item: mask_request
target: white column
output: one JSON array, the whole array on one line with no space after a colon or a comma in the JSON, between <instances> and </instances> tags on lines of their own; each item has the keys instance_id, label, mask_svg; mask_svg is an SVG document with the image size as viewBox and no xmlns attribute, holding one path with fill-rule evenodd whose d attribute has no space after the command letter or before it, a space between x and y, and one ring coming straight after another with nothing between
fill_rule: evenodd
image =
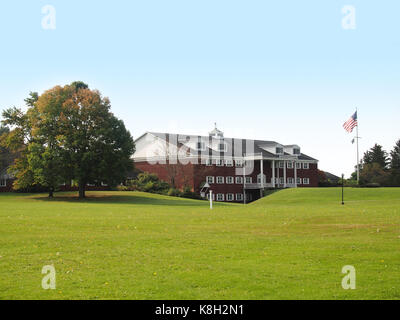
<instances>
[{"instance_id":1,"label":"white column","mask_svg":"<svg viewBox=\"0 0 400 320\"><path fill-rule=\"evenodd\" d=\"M264 189L264 182L263 177L264 173L263 166L263 160L262 158L260 163L261 179L261 188Z\"/></svg>"},{"instance_id":2,"label":"white column","mask_svg":"<svg viewBox=\"0 0 400 320\"><path fill-rule=\"evenodd\" d=\"M287 186L287 176L286 172L287 162L285 161L283 161L284 165L284 171L283 169L284 179L284 188L288 187Z\"/></svg>"},{"instance_id":3,"label":"white column","mask_svg":"<svg viewBox=\"0 0 400 320\"><path fill-rule=\"evenodd\" d=\"M272 160L272 187L275 188L275 160Z\"/></svg>"},{"instance_id":4,"label":"white column","mask_svg":"<svg viewBox=\"0 0 400 320\"><path fill-rule=\"evenodd\" d=\"M293 164L294 166L294 178L295 188L297 188L297 163L295 160Z\"/></svg>"},{"instance_id":5,"label":"white column","mask_svg":"<svg viewBox=\"0 0 400 320\"><path fill-rule=\"evenodd\" d=\"M278 161L277 170L277 183L279 189L280 187L280 161Z\"/></svg>"}]
</instances>

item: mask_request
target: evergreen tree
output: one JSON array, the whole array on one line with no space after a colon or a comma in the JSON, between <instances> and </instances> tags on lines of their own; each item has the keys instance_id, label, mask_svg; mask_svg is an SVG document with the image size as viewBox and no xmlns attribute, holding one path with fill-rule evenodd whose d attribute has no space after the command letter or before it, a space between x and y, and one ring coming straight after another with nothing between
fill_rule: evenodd
<instances>
[{"instance_id":1,"label":"evergreen tree","mask_svg":"<svg viewBox=\"0 0 400 320\"><path fill-rule=\"evenodd\" d=\"M389 162L388 156L386 151L385 151L381 145L375 144L369 151L365 152L363 160L364 165L365 164L371 164L376 163L383 169L387 169Z\"/></svg>"}]
</instances>

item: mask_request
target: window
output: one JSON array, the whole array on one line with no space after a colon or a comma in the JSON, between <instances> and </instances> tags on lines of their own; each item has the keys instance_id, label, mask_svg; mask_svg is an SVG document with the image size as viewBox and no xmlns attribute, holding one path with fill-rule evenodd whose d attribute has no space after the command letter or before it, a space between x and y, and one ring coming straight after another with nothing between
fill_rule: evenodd
<instances>
[{"instance_id":1,"label":"window","mask_svg":"<svg viewBox=\"0 0 400 320\"><path fill-rule=\"evenodd\" d=\"M226 183L229 184L233 184L234 182L234 178L232 176L228 176L227 178L226 176Z\"/></svg>"},{"instance_id":2,"label":"window","mask_svg":"<svg viewBox=\"0 0 400 320\"><path fill-rule=\"evenodd\" d=\"M243 201L243 193L236 193L236 201Z\"/></svg>"},{"instance_id":3,"label":"window","mask_svg":"<svg viewBox=\"0 0 400 320\"><path fill-rule=\"evenodd\" d=\"M212 166L213 163L212 160L213 159L207 158L206 162L206 166Z\"/></svg>"},{"instance_id":4,"label":"window","mask_svg":"<svg viewBox=\"0 0 400 320\"><path fill-rule=\"evenodd\" d=\"M260 174L258 175L257 176L257 183L261 183L261 174ZM264 173L263 178L263 182L266 183L266 176Z\"/></svg>"},{"instance_id":5,"label":"window","mask_svg":"<svg viewBox=\"0 0 400 320\"><path fill-rule=\"evenodd\" d=\"M222 152L226 152L227 150L227 144L225 143L219 143L218 146L218 151Z\"/></svg>"},{"instance_id":6,"label":"window","mask_svg":"<svg viewBox=\"0 0 400 320\"><path fill-rule=\"evenodd\" d=\"M296 155L300 155L300 149L296 148L293 149L293 154Z\"/></svg>"},{"instance_id":7,"label":"window","mask_svg":"<svg viewBox=\"0 0 400 320\"><path fill-rule=\"evenodd\" d=\"M287 168L289 169L293 169L293 162L289 162L291 161L287 162Z\"/></svg>"},{"instance_id":8,"label":"window","mask_svg":"<svg viewBox=\"0 0 400 320\"><path fill-rule=\"evenodd\" d=\"M279 168L284 168L284 163L285 162L281 161L279 163Z\"/></svg>"},{"instance_id":9,"label":"window","mask_svg":"<svg viewBox=\"0 0 400 320\"><path fill-rule=\"evenodd\" d=\"M303 169L309 169L309 163L303 163Z\"/></svg>"},{"instance_id":10,"label":"window","mask_svg":"<svg viewBox=\"0 0 400 320\"><path fill-rule=\"evenodd\" d=\"M217 184L223 184L224 182L224 177L222 176L218 176L216 179Z\"/></svg>"},{"instance_id":11,"label":"window","mask_svg":"<svg viewBox=\"0 0 400 320\"><path fill-rule=\"evenodd\" d=\"M297 162L296 165L296 169L301 169L301 163Z\"/></svg>"},{"instance_id":12,"label":"window","mask_svg":"<svg viewBox=\"0 0 400 320\"><path fill-rule=\"evenodd\" d=\"M218 201L224 201L224 194L220 193L218 193L216 199Z\"/></svg>"},{"instance_id":13,"label":"window","mask_svg":"<svg viewBox=\"0 0 400 320\"><path fill-rule=\"evenodd\" d=\"M224 160L222 159L217 159L216 162L216 166L224 166Z\"/></svg>"},{"instance_id":14,"label":"window","mask_svg":"<svg viewBox=\"0 0 400 320\"><path fill-rule=\"evenodd\" d=\"M238 167L243 167L244 163L244 161L242 160L236 160L235 162L235 166Z\"/></svg>"},{"instance_id":15,"label":"window","mask_svg":"<svg viewBox=\"0 0 400 320\"><path fill-rule=\"evenodd\" d=\"M207 195L207 199L210 200L210 194L208 191ZM212 200L215 200L215 195L213 192L212 196Z\"/></svg>"},{"instance_id":16,"label":"window","mask_svg":"<svg viewBox=\"0 0 400 320\"><path fill-rule=\"evenodd\" d=\"M239 176L236 176L236 184L243 184L243 177Z\"/></svg>"},{"instance_id":17,"label":"window","mask_svg":"<svg viewBox=\"0 0 400 320\"><path fill-rule=\"evenodd\" d=\"M204 151L206 150L205 142L197 142L196 147L197 145L197 150Z\"/></svg>"},{"instance_id":18,"label":"window","mask_svg":"<svg viewBox=\"0 0 400 320\"><path fill-rule=\"evenodd\" d=\"M279 177L279 182L280 184L284 184L284 179L282 176L280 179Z\"/></svg>"},{"instance_id":19,"label":"window","mask_svg":"<svg viewBox=\"0 0 400 320\"><path fill-rule=\"evenodd\" d=\"M294 178L289 178L287 179L288 183L289 184L294 184Z\"/></svg>"},{"instance_id":20,"label":"window","mask_svg":"<svg viewBox=\"0 0 400 320\"><path fill-rule=\"evenodd\" d=\"M225 161L225 165L228 167L233 167L233 160L232 159L228 159L226 160Z\"/></svg>"},{"instance_id":21,"label":"window","mask_svg":"<svg viewBox=\"0 0 400 320\"><path fill-rule=\"evenodd\" d=\"M302 179L301 178L297 178L297 184L302 184Z\"/></svg>"},{"instance_id":22,"label":"window","mask_svg":"<svg viewBox=\"0 0 400 320\"><path fill-rule=\"evenodd\" d=\"M232 193L228 193L226 196L226 200L229 201L233 201L234 199L234 194Z\"/></svg>"},{"instance_id":23,"label":"window","mask_svg":"<svg viewBox=\"0 0 400 320\"><path fill-rule=\"evenodd\" d=\"M0 187L6 187L6 179L0 179Z\"/></svg>"},{"instance_id":24,"label":"window","mask_svg":"<svg viewBox=\"0 0 400 320\"><path fill-rule=\"evenodd\" d=\"M246 180L246 184L251 184L252 182L252 177L246 177L245 180L246 178L245 182Z\"/></svg>"},{"instance_id":25,"label":"window","mask_svg":"<svg viewBox=\"0 0 400 320\"><path fill-rule=\"evenodd\" d=\"M283 148L279 147L276 147L276 154L283 154Z\"/></svg>"},{"instance_id":26,"label":"window","mask_svg":"<svg viewBox=\"0 0 400 320\"><path fill-rule=\"evenodd\" d=\"M212 176L208 176L207 175L206 180L208 184L213 184L214 182L214 177Z\"/></svg>"},{"instance_id":27,"label":"window","mask_svg":"<svg viewBox=\"0 0 400 320\"><path fill-rule=\"evenodd\" d=\"M304 185L308 185L309 183L309 178L303 178L303 183Z\"/></svg>"}]
</instances>

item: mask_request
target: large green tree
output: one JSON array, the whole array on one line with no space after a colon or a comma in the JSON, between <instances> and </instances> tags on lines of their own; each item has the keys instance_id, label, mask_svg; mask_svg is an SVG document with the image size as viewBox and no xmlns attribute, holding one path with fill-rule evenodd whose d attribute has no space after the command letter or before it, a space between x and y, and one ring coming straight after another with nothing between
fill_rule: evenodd
<instances>
[{"instance_id":1,"label":"large green tree","mask_svg":"<svg viewBox=\"0 0 400 320\"><path fill-rule=\"evenodd\" d=\"M9 148L6 145L5 139L6 139L10 131L8 127L0 125L0 174L11 165L13 155Z\"/></svg>"},{"instance_id":2,"label":"large green tree","mask_svg":"<svg viewBox=\"0 0 400 320\"><path fill-rule=\"evenodd\" d=\"M2 124L8 128L8 132L2 135L1 140L1 145L9 150L13 155L13 161L11 166L9 167L8 172L15 176L15 180L12 187L16 190L21 190L30 188L35 184L32 170L30 169L28 159L28 146L32 141L32 128L28 114L19 108L13 107L3 111L2 116L3 117ZM31 92L25 101L27 108L33 108L38 96L37 92Z\"/></svg>"},{"instance_id":3,"label":"large green tree","mask_svg":"<svg viewBox=\"0 0 400 320\"><path fill-rule=\"evenodd\" d=\"M102 97L99 91L89 89L88 85L82 82L75 82L63 87L57 86L45 92L40 96L36 93L31 93L29 98L25 100L29 109L25 114L21 109L11 108L3 112L3 124L12 127L5 140L5 145L21 154L10 169L16 178L14 186L17 190L37 184L48 188L50 197L62 182L72 179L79 184L79 197L84 199L86 184L104 182L110 185L115 185L123 181L127 173L133 169L133 163L130 158L135 150L134 143L131 135L124 125L123 121L117 118L110 112L110 99Z\"/></svg>"},{"instance_id":4,"label":"large green tree","mask_svg":"<svg viewBox=\"0 0 400 320\"><path fill-rule=\"evenodd\" d=\"M392 180L392 185L396 186L400 186L400 138L396 143L393 149L390 153L391 158L390 167L391 174Z\"/></svg>"},{"instance_id":5,"label":"large green tree","mask_svg":"<svg viewBox=\"0 0 400 320\"><path fill-rule=\"evenodd\" d=\"M400 138L396 143L393 149L390 153L391 159L390 166L391 168L396 170L400 170Z\"/></svg>"},{"instance_id":6,"label":"large green tree","mask_svg":"<svg viewBox=\"0 0 400 320\"><path fill-rule=\"evenodd\" d=\"M79 197L84 199L86 184L91 183L97 183L104 182L110 185L114 185L123 181L126 175L133 167L133 163L130 157L135 151L133 139L123 122L115 117L110 111L110 102L108 98L103 98L98 90L89 90L87 85L81 82L75 82L63 88L64 92L63 97L64 101L60 119L63 135L62 147L65 153L68 174L79 184Z\"/></svg>"},{"instance_id":7,"label":"large green tree","mask_svg":"<svg viewBox=\"0 0 400 320\"><path fill-rule=\"evenodd\" d=\"M382 169L386 169L389 163L389 161L387 153L383 148L381 145L375 144L373 147L364 154L363 163L366 164L370 164L377 163Z\"/></svg>"},{"instance_id":8,"label":"large green tree","mask_svg":"<svg viewBox=\"0 0 400 320\"><path fill-rule=\"evenodd\" d=\"M53 193L62 183L66 181L66 168L65 153L62 145L64 132L60 122L62 112L62 108L65 98L65 94L62 87L56 86L36 98L32 106L27 113L31 126L31 133L32 137L31 141L28 145L28 165L33 174L33 178L35 183L44 187L49 191L49 197L53 197Z\"/></svg>"}]
</instances>

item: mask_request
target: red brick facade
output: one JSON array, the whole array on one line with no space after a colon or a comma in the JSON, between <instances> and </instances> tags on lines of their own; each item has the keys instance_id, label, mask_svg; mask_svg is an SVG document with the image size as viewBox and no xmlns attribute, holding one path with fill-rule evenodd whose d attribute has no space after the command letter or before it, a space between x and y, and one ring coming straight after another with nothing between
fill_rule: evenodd
<instances>
[{"instance_id":1,"label":"red brick facade","mask_svg":"<svg viewBox=\"0 0 400 320\"><path fill-rule=\"evenodd\" d=\"M214 183L210 184L210 188L214 194L224 194L225 201L228 194L233 194L234 198L233 202L242 201L236 199L236 194L243 194L243 182L237 183L236 166L217 166L214 164L210 166L203 164L171 165L165 164L151 164L142 160L141 162L135 162L135 167L144 172L155 173L160 179L170 183L173 176L175 183L175 187L181 189L186 186L190 187L192 191L200 194L201 187L206 181L208 175L214 177ZM297 168L297 178L300 178L302 183L298 184L298 187L318 187L318 174L317 163L309 162L309 169ZM272 178L272 161L264 160L263 167L264 174L266 175L266 181L270 182ZM260 173L260 161L254 161L254 171L248 176L252 178L252 183L257 183L257 177ZM260 195L260 189L256 190L246 190L246 193L253 195L251 199L257 199ZM295 177L294 169L286 168L286 179ZM284 176L284 168L275 168L276 172L276 177L278 177L278 170L280 179ZM223 177L223 183L217 183L217 177ZM233 177L233 183L227 183L227 177ZM309 184L303 184L304 178L309 178ZM174 170L170 168L174 166Z\"/></svg>"}]
</instances>

